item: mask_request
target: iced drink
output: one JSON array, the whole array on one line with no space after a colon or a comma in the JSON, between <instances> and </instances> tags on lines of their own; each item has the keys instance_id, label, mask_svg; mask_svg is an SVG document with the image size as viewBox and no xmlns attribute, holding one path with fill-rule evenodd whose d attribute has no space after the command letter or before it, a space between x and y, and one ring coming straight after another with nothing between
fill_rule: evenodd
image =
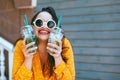
<instances>
[{"instance_id":1,"label":"iced drink","mask_svg":"<svg viewBox=\"0 0 120 80\"><path fill-rule=\"evenodd\" d=\"M31 42L35 42L36 44L37 40L37 39L34 33L34 31L31 25L26 25L28 26L23 27L21 31L22 37L25 37L26 39L26 44L30 43ZM35 45L29 47L35 47L37 45L35 44ZM36 52L34 50L31 52Z\"/></svg>"},{"instance_id":2,"label":"iced drink","mask_svg":"<svg viewBox=\"0 0 120 80\"><path fill-rule=\"evenodd\" d=\"M51 32L48 40L48 43L52 43L58 45L59 45L57 41L58 40L62 40L63 36L62 29L60 28L56 28L52 31L54 32ZM48 52L50 52L49 50Z\"/></svg>"}]
</instances>

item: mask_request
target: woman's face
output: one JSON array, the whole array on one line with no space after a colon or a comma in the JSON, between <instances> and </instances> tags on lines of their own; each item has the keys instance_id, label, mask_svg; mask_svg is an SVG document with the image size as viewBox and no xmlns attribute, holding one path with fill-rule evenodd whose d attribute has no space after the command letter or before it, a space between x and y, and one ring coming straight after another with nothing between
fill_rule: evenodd
<instances>
[{"instance_id":1,"label":"woman's face","mask_svg":"<svg viewBox=\"0 0 120 80\"><path fill-rule=\"evenodd\" d=\"M37 20L38 18L42 19L43 23L46 23L44 24L40 27L35 26L34 24L34 27L35 33L38 39L41 40L47 40L49 37L49 35L51 31L52 30L48 28L46 24L47 21L52 19L52 16L47 12L41 12L41 14L40 12L36 18Z\"/></svg>"}]
</instances>

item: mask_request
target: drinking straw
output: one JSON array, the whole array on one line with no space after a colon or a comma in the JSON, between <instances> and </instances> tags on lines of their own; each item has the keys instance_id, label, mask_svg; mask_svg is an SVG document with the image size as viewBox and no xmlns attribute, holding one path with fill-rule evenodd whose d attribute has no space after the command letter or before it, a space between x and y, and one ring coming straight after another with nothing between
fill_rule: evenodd
<instances>
[{"instance_id":1,"label":"drinking straw","mask_svg":"<svg viewBox=\"0 0 120 80\"><path fill-rule=\"evenodd\" d=\"M24 21L26 27L28 24L28 19L26 14L24 14Z\"/></svg>"},{"instance_id":2,"label":"drinking straw","mask_svg":"<svg viewBox=\"0 0 120 80\"><path fill-rule=\"evenodd\" d=\"M29 36L30 34L28 29L27 29L28 27L27 28L28 23L28 19L26 14L24 14L24 19L25 27L27 30L28 34Z\"/></svg>"},{"instance_id":3,"label":"drinking straw","mask_svg":"<svg viewBox=\"0 0 120 80\"><path fill-rule=\"evenodd\" d=\"M60 26L60 24L62 20L62 16L61 15L58 21L58 26L57 24L58 28L58 32L59 32Z\"/></svg>"},{"instance_id":4,"label":"drinking straw","mask_svg":"<svg viewBox=\"0 0 120 80\"><path fill-rule=\"evenodd\" d=\"M27 25L26 22L25 18L24 21L25 27Z\"/></svg>"}]
</instances>

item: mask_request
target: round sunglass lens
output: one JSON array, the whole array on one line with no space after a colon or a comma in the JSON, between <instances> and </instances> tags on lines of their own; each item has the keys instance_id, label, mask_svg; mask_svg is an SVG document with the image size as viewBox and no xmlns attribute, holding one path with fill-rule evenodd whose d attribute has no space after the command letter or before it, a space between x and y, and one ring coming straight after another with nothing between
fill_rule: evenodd
<instances>
[{"instance_id":1,"label":"round sunglass lens","mask_svg":"<svg viewBox=\"0 0 120 80\"><path fill-rule=\"evenodd\" d=\"M49 28L53 28L55 25L56 24L52 21L49 21L47 24L47 25Z\"/></svg>"},{"instance_id":2,"label":"round sunglass lens","mask_svg":"<svg viewBox=\"0 0 120 80\"><path fill-rule=\"evenodd\" d=\"M36 20L35 24L37 25L35 26L41 27L42 25L42 20L38 19L39 20Z\"/></svg>"}]
</instances>

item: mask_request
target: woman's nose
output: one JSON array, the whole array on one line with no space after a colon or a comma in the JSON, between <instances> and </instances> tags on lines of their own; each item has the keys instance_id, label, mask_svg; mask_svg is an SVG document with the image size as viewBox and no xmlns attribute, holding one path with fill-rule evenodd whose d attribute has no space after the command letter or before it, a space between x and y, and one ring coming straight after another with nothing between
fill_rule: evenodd
<instances>
[{"instance_id":1,"label":"woman's nose","mask_svg":"<svg viewBox=\"0 0 120 80\"><path fill-rule=\"evenodd\" d=\"M47 27L47 22L43 22L43 26L41 27Z\"/></svg>"}]
</instances>

